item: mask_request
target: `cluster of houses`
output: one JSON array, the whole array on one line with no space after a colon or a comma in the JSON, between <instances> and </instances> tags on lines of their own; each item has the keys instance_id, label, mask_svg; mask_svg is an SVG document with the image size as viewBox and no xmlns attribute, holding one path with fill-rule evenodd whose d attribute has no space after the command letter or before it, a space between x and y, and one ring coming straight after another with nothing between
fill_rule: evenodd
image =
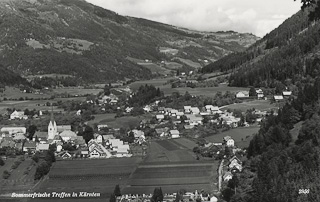
<instances>
[{"instance_id":1,"label":"cluster of houses","mask_svg":"<svg viewBox=\"0 0 320 202\"><path fill-rule=\"evenodd\" d=\"M27 115L26 115L24 111L18 111L17 110L13 111L9 116L9 119L12 120L26 120L30 117ZM31 117L32 118L36 118L34 119L38 118L43 115L42 111L40 111L38 112Z\"/></svg>"},{"instance_id":2,"label":"cluster of houses","mask_svg":"<svg viewBox=\"0 0 320 202\"><path fill-rule=\"evenodd\" d=\"M282 94L274 95L273 96L273 100L276 101L281 101L292 96L292 91L290 91L287 89L283 91ZM236 94L236 98L241 99L249 98L250 96L250 95L249 91L241 91L237 93ZM257 98L260 99L264 99L266 100L267 98L264 93L262 89L255 89Z\"/></svg>"},{"instance_id":3,"label":"cluster of houses","mask_svg":"<svg viewBox=\"0 0 320 202\"><path fill-rule=\"evenodd\" d=\"M52 116L48 126L48 132L36 131L32 140L26 139L27 129L24 127L2 127L0 131L0 148L12 148L28 153L40 152L49 150L50 145L56 145L56 156L64 158L82 157L83 158L101 158L124 157L131 157L129 144L115 138L114 135L106 135L94 134L94 139L90 140L87 145L82 136L79 136L72 130L70 125L57 125ZM140 135L136 140L137 142L141 142L145 139L144 135ZM63 150L66 144L76 149L71 151L67 149ZM103 125L100 125L100 129L107 126Z\"/></svg>"},{"instance_id":4,"label":"cluster of houses","mask_svg":"<svg viewBox=\"0 0 320 202\"><path fill-rule=\"evenodd\" d=\"M196 190L194 191L196 192L187 192L182 195L183 202L184 201L196 201L197 199L201 199L201 201L206 202L204 201L211 202L217 202L218 200L218 198L211 194L212 195L210 195L206 193L201 193ZM153 194L141 194L143 195L135 194L124 194L124 195L117 197L116 200L118 202L132 202L147 201L145 202L151 201L152 195ZM165 193L163 196L163 201L167 201L172 202L176 200L177 193Z\"/></svg>"},{"instance_id":5,"label":"cluster of houses","mask_svg":"<svg viewBox=\"0 0 320 202\"><path fill-rule=\"evenodd\" d=\"M233 175L236 173L241 172L243 168L242 165L242 161L235 155L229 159L226 165L226 171L223 176L223 180L226 181L230 181L228 180L232 179Z\"/></svg>"}]
</instances>

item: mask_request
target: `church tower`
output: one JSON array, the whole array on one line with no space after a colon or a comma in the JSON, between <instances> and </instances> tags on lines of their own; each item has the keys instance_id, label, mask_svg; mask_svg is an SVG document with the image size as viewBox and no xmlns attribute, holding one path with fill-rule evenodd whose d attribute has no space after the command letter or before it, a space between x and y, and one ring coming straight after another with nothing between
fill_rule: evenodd
<instances>
[{"instance_id":1,"label":"church tower","mask_svg":"<svg viewBox=\"0 0 320 202\"><path fill-rule=\"evenodd\" d=\"M48 140L53 139L54 139L55 135L59 134L58 133L57 130L57 126L53 116L53 105L52 107L51 113L51 117L48 127Z\"/></svg>"}]
</instances>

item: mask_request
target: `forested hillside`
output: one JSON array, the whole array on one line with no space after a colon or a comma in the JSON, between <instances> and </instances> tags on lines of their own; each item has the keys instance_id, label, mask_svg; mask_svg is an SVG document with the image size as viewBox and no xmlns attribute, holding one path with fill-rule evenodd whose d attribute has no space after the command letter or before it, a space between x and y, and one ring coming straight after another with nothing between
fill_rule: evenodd
<instances>
[{"instance_id":1,"label":"forested hillside","mask_svg":"<svg viewBox=\"0 0 320 202\"><path fill-rule=\"evenodd\" d=\"M274 87L280 82L287 86L299 87L299 83L303 82L304 78L314 73L314 65L310 65L318 62L313 60L319 53L320 32L319 34L320 23L317 21L308 21L309 9L307 9L299 12L287 20L281 25L252 46L247 51L239 53L235 53L207 66L202 69L204 73L216 71L230 72L231 74L229 80L230 86L241 86L245 87L249 86L262 87Z\"/></svg>"},{"instance_id":2,"label":"forested hillside","mask_svg":"<svg viewBox=\"0 0 320 202\"><path fill-rule=\"evenodd\" d=\"M300 82L298 93L297 97L288 101L283 108L279 110L278 115L270 115L262 122L260 130L251 141L247 151L248 160L244 164L244 170L240 173L234 176L222 192L223 197L226 201L237 202L282 202L286 201L299 202L315 202L320 201L320 122L320 88L319 59L313 55L308 55L305 71L302 75L307 75ZM303 123L298 135L293 137L290 131L298 123ZM309 35L309 37L315 36L314 40L316 41L320 30L314 24L313 28L318 30L313 30L314 35ZM290 47L291 41L288 46L279 41L277 47ZM312 22L315 15L307 15ZM306 44L294 42L295 46ZM305 48L301 46L301 52ZM297 49L293 49L293 54ZM315 24L320 23L317 20ZM287 56L292 58L292 55ZM301 40L303 38L297 37Z\"/></svg>"}]
</instances>

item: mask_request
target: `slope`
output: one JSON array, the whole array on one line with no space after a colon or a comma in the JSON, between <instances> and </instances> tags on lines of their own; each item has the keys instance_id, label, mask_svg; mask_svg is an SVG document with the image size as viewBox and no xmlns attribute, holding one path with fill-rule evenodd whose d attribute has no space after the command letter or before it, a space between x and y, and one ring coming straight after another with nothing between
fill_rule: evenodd
<instances>
[{"instance_id":1,"label":"slope","mask_svg":"<svg viewBox=\"0 0 320 202\"><path fill-rule=\"evenodd\" d=\"M314 62L313 58L317 57L319 49L320 35L320 25L319 21L308 22L309 9L304 10L306 11L301 11L285 21L284 23L253 45L246 51L239 53L232 54L222 59L203 68L202 72L224 71L232 73L229 80L230 86L241 86L245 87L249 86L262 87L276 87L280 83L283 85L289 86L293 85L293 87L305 77L314 73Z\"/></svg>"},{"instance_id":2,"label":"slope","mask_svg":"<svg viewBox=\"0 0 320 202\"><path fill-rule=\"evenodd\" d=\"M202 63L206 60L214 61L226 55L236 51L241 51L259 39L251 34L241 34L233 32L226 32L210 33L193 31L143 19L121 16L116 13L93 5L81 0L2 0L0 4L0 49L1 65L23 76L55 73L75 76L87 82L113 81L128 78L138 79L151 77L151 71L126 58L133 58L158 62L165 60L172 60L176 57L177 62L186 65L180 62L179 58L192 60L197 63Z\"/></svg>"}]
</instances>

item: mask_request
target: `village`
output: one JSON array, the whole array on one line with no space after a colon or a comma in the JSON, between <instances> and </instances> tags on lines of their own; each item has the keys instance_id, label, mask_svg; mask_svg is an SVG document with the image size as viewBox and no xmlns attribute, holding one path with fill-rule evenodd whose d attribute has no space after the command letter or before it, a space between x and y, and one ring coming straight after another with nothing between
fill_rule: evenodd
<instances>
[{"instance_id":1,"label":"village","mask_svg":"<svg viewBox=\"0 0 320 202\"><path fill-rule=\"evenodd\" d=\"M217 194L233 176L242 171L242 161L245 157L246 147L238 147L233 137L227 135L216 141L211 141L205 138L229 130L237 130L237 128L249 128L261 123L266 116L278 114L276 110L261 111L256 109L244 111L229 110L224 106L216 106L208 104L203 106L191 105L184 105L177 108L167 107L160 98L140 107L143 111L138 113L150 118L141 120L136 127L124 131L120 128L111 128L107 123L98 123L91 127L85 121L80 127L84 132L74 131L72 125L58 125L55 117L60 115L53 111L53 106L47 105L48 110L44 112L40 111L26 115L24 111L14 110L8 117L8 121L16 122L32 119L41 119L41 117L50 117L47 126L47 130L36 130L30 139L28 127L24 126L8 125L1 127L0 145L1 157L5 159L21 155L25 155L30 157L52 151L57 161L66 161L77 160L131 158L139 157L143 159L147 157L151 142L165 140L169 141L184 138L197 143L192 150L195 159L204 161L211 159L220 162L217 171ZM102 113L110 109L121 111L120 116L131 116L137 106L131 106L112 92L106 94L101 94L97 101L91 95L83 104L99 108ZM186 192L180 195L184 199L194 200L200 197L202 201L217 201L215 195L203 193L193 190L193 192ZM118 201L136 201L140 199L149 200L152 196L147 193L141 195L125 194L117 198ZM250 91L240 91L235 94L235 99L244 100L252 98ZM289 91L284 91L282 95L273 95L273 102L279 102L288 98L293 94ZM116 87L117 91L131 98L134 94L129 87ZM261 89L255 89L255 100L268 100ZM177 197L177 193L165 193L164 197L169 201ZM82 117L83 111L81 108L73 112L75 117ZM199 133L203 128L209 131L204 134ZM90 136L86 137L86 129ZM247 134L248 137L253 134Z\"/></svg>"}]
</instances>

